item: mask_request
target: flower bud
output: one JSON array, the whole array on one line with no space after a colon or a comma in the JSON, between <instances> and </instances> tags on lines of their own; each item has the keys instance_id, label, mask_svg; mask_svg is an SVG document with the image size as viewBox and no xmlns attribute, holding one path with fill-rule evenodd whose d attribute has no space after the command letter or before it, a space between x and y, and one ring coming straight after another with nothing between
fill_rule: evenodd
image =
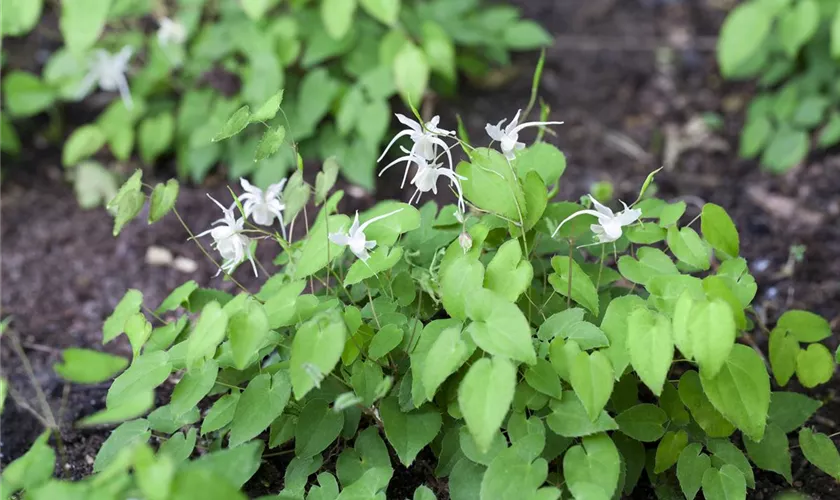
<instances>
[{"instance_id":1,"label":"flower bud","mask_svg":"<svg viewBox=\"0 0 840 500\"><path fill-rule=\"evenodd\" d=\"M472 245L472 239L470 235L466 232L462 232L458 238L459 244L463 251L465 253L471 249Z\"/></svg>"}]
</instances>

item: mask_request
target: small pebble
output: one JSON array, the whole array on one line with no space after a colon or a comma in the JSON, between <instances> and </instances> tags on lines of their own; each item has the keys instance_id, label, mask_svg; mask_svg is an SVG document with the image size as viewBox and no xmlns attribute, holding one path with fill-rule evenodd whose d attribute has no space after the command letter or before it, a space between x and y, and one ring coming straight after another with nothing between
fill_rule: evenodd
<instances>
[{"instance_id":1,"label":"small pebble","mask_svg":"<svg viewBox=\"0 0 840 500\"><path fill-rule=\"evenodd\" d=\"M770 264L770 260L768 259L760 259L753 264L753 268L755 272L761 273L765 271L769 268Z\"/></svg>"},{"instance_id":2,"label":"small pebble","mask_svg":"<svg viewBox=\"0 0 840 500\"><path fill-rule=\"evenodd\" d=\"M163 266L173 264L173 255L171 251L165 248L157 246L150 246L147 250L145 258L147 264L155 266Z\"/></svg>"},{"instance_id":3,"label":"small pebble","mask_svg":"<svg viewBox=\"0 0 840 500\"><path fill-rule=\"evenodd\" d=\"M171 265L175 269L181 272L188 273L192 273L198 270L198 264L194 260L184 257L180 257L175 258Z\"/></svg>"}]
</instances>

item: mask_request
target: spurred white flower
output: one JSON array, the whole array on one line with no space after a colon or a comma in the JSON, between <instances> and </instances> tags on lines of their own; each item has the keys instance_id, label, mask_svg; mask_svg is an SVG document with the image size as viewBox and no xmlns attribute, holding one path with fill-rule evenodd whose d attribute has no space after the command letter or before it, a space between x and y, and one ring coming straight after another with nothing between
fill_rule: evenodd
<instances>
[{"instance_id":1,"label":"spurred white flower","mask_svg":"<svg viewBox=\"0 0 840 500\"><path fill-rule=\"evenodd\" d=\"M435 159L429 160L403 148L402 149L405 155L391 163L381 170L379 174L380 176L390 167L403 160L407 160L409 166L412 162L416 164L416 171L410 183L416 188L408 203L419 202L421 195L432 190L432 194L437 194L437 182L440 176L444 176L450 180L450 184L455 186L458 196L458 210L463 213L465 209L460 181L467 179L455 173L453 169L444 168L441 163L437 163ZM449 148L447 148L445 153L449 154Z\"/></svg>"},{"instance_id":2,"label":"spurred white flower","mask_svg":"<svg viewBox=\"0 0 840 500\"><path fill-rule=\"evenodd\" d=\"M214 241L212 247L219 252L224 260L219 271L216 275L224 271L228 274L232 273L238 265L246 259L250 260L255 276L258 275L254 259L251 250L251 239L244 232L244 218L234 216L234 205L227 208L209 195L207 196L223 210L223 217L213 222L212 225L217 226L201 233L196 237L200 237L210 234Z\"/></svg>"},{"instance_id":3,"label":"spurred white flower","mask_svg":"<svg viewBox=\"0 0 840 500\"><path fill-rule=\"evenodd\" d=\"M271 185L264 191L253 185L244 178L240 178L240 183L245 192L237 197L242 204L245 217L250 218L257 224L265 226L272 226L276 217L280 222L283 238L286 239L286 233L282 214L285 207L282 197L282 192L286 183L286 179Z\"/></svg>"},{"instance_id":4,"label":"spurred white flower","mask_svg":"<svg viewBox=\"0 0 840 500\"><path fill-rule=\"evenodd\" d=\"M392 165L401 161L406 160L404 176L400 187L404 187L411 161L412 155L431 161L438 157L437 148L441 147L446 153L449 163L449 169L454 170L450 150L440 136L451 136L455 132L442 129L438 127L440 119L437 115L423 126L419 123L397 112L396 118L408 128L401 131L394 136L376 162L381 161L390 148L400 137L409 136L413 143L409 154L398 159L385 167L383 171Z\"/></svg>"},{"instance_id":5,"label":"spurred white flower","mask_svg":"<svg viewBox=\"0 0 840 500\"><path fill-rule=\"evenodd\" d=\"M518 141L518 133L523 129L528 127L552 125L560 125L564 122L526 122L518 125L518 122L521 110L519 110L511 122L503 129L502 126L506 119L501 120L495 125L487 124L485 128L487 134L495 141L499 141L501 150L508 160L513 160L515 157L515 151L525 148L525 144Z\"/></svg>"},{"instance_id":6,"label":"spurred white flower","mask_svg":"<svg viewBox=\"0 0 840 500\"><path fill-rule=\"evenodd\" d=\"M94 85L98 84L99 88L105 91L118 91L127 109L132 109L133 104L125 74L128 68L128 63L133 53L133 49L126 45L118 53L112 54L102 49L96 50L90 62L89 71L80 85L79 97L86 95L90 92Z\"/></svg>"},{"instance_id":7,"label":"spurred white flower","mask_svg":"<svg viewBox=\"0 0 840 500\"><path fill-rule=\"evenodd\" d=\"M593 215L598 219L598 223L590 225L590 229L595 235L598 243L608 243L616 241L622 236L623 232L622 228L631 224L638 220L642 213L640 209L631 209L623 201L624 210L616 214L609 208L601 204L593 196L589 196L596 210L588 209L581 210L572 214L561 222L551 236L554 237L561 227L571 219L580 215Z\"/></svg>"},{"instance_id":8,"label":"spurred white flower","mask_svg":"<svg viewBox=\"0 0 840 500\"><path fill-rule=\"evenodd\" d=\"M164 17L159 20L159 27L157 33L158 42L161 46L165 46L171 43L172 44L179 45L185 42L186 38L186 29L184 25L167 17Z\"/></svg>"},{"instance_id":9,"label":"spurred white flower","mask_svg":"<svg viewBox=\"0 0 840 500\"><path fill-rule=\"evenodd\" d=\"M364 231L370 224L400 212L402 208L373 218L360 225L358 211L356 211L354 220L347 234L341 228L338 232L328 234L329 240L335 244L342 246L348 246L353 254L358 258L364 262L368 260L369 256L368 250L372 250L376 245L376 240L367 241Z\"/></svg>"}]
</instances>

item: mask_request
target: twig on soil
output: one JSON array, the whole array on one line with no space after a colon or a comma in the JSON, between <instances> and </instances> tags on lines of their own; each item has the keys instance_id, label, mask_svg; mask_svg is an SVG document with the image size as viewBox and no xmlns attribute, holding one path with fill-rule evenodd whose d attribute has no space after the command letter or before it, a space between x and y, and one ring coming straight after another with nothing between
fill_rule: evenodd
<instances>
[{"instance_id":1,"label":"twig on soil","mask_svg":"<svg viewBox=\"0 0 840 500\"><path fill-rule=\"evenodd\" d=\"M22 347L18 336L15 331L8 329L7 334L12 344L12 348L21 361L24 369L35 391L37 399L43 412L43 417L48 423L47 427L51 429L59 429L56 420L45 394L39 384L31 364L25 352Z\"/></svg>"}]
</instances>

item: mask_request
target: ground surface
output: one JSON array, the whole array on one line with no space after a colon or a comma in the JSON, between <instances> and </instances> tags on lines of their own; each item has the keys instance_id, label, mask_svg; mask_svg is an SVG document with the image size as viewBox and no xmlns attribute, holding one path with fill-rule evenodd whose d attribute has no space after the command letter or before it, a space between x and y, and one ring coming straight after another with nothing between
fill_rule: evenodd
<instances>
[{"instance_id":1,"label":"ground surface","mask_svg":"<svg viewBox=\"0 0 840 500\"><path fill-rule=\"evenodd\" d=\"M840 211L840 156L816 155L784 177L770 176L735 155L742 110L751 92L748 86L724 85L718 78L711 49L727 1L638 0L577 2L570 0L519 1L526 15L541 22L559 38L548 53L541 94L552 110L551 118L566 121L549 140L566 152L568 163L560 194L569 199L587 193L593 181L612 180L619 195L631 198L649 171L666 163L667 167L657 178L661 197L687 200L691 217L706 200L727 208L740 230L742 253L750 262L760 287L756 304L772 324L783 309L809 309L825 316L837 331L840 321L840 226L834 222ZM107 386L65 388L51 368L63 347L100 345L102 323L128 287L143 291L146 304L155 307L172 289L187 279L232 289L234 285L210 278L215 272L172 215L154 226L133 222L117 240L111 236L111 219L103 210L79 211L70 188L57 179L61 170L55 150L33 151L23 157L2 185L2 316L13 316L12 328L19 333L36 378L63 422L70 423L103 407ZM433 111L451 124L457 111L464 118L474 143L482 139L484 124L508 117L527 103L534 58L517 59L518 73L498 91L467 87L463 98L454 102L438 101ZM9 400L2 418L2 464L24 452L42 429L32 416ZM86 474L107 431L76 431L68 426L63 433L69 478ZM177 207L193 229L205 228L218 215L204 195L208 191L224 197L225 186L210 179L208 187L183 189ZM839 485L794 454L795 487L817 498L840 498ZM840 379L836 378L815 395L826 403L812 424L829 433L838 431ZM146 263L146 252L153 245L197 262L198 270L190 274ZM16 389L29 399L34 395L22 364L12 356L8 341L3 341L2 364ZM778 475L757 472L757 485L750 498L770 498L787 487ZM397 470L388 497L406 498L423 479L416 473ZM256 478L264 487L282 477L282 461L264 466ZM723 128L704 137L699 117L712 112L723 118ZM379 196L408 196L397 192L396 177L380 180ZM121 339L105 346L109 352L130 354L128 344ZM791 245L806 245L803 261L791 265ZM256 288L259 282L243 270L238 276L245 286ZM360 206L373 201L369 196L349 202ZM759 333L755 340L766 346L766 337ZM650 493L642 488L637 498L646 498Z\"/></svg>"}]
</instances>

